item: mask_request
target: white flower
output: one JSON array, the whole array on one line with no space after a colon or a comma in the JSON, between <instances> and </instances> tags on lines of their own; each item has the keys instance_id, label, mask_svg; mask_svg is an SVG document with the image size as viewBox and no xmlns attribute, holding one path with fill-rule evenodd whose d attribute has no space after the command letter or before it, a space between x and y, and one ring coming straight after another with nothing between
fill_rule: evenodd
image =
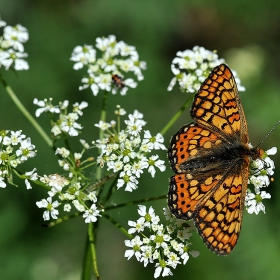
<instances>
[{"instance_id":1,"label":"white flower","mask_svg":"<svg viewBox=\"0 0 280 280\"><path fill-rule=\"evenodd\" d=\"M71 205L69 204L65 204L63 210L66 212L70 212L71 210Z\"/></svg>"},{"instance_id":2,"label":"white flower","mask_svg":"<svg viewBox=\"0 0 280 280\"><path fill-rule=\"evenodd\" d=\"M142 254L140 261L144 263L144 267L146 267L149 262L153 262L152 255L153 257L152 253L153 251L153 247L148 245L143 245L145 246L141 246Z\"/></svg>"},{"instance_id":3,"label":"white flower","mask_svg":"<svg viewBox=\"0 0 280 280\"><path fill-rule=\"evenodd\" d=\"M152 177L154 177L156 172L155 166L162 172L164 172L166 170L166 166L164 165L164 161L162 160L156 160L160 157L158 155L154 155L150 157L148 161L149 166L148 171L150 173Z\"/></svg>"},{"instance_id":4,"label":"white flower","mask_svg":"<svg viewBox=\"0 0 280 280\"><path fill-rule=\"evenodd\" d=\"M20 52L23 52L24 50L23 44L21 43L25 43L29 38L28 32L26 28L19 24L14 27L8 26L7 26L4 28L3 33L4 40L6 40L7 41L9 46Z\"/></svg>"},{"instance_id":5,"label":"white flower","mask_svg":"<svg viewBox=\"0 0 280 280\"><path fill-rule=\"evenodd\" d=\"M101 119L98 124L95 124L93 125L101 129L102 130L106 130L110 128L111 126L111 124L103 121Z\"/></svg>"},{"instance_id":6,"label":"white flower","mask_svg":"<svg viewBox=\"0 0 280 280\"><path fill-rule=\"evenodd\" d=\"M27 189L32 189L32 187L29 181L28 180L28 179L34 181L38 179L38 174L36 172L37 169L35 167L32 171L26 172L25 171L25 175L28 177L25 179L25 182Z\"/></svg>"},{"instance_id":7,"label":"white flower","mask_svg":"<svg viewBox=\"0 0 280 280\"><path fill-rule=\"evenodd\" d=\"M118 189L123 186L126 185L125 190L131 192L137 188L138 181L137 180L130 170L126 171L123 171L120 173L118 181L117 186Z\"/></svg>"},{"instance_id":8,"label":"white flower","mask_svg":"<svg viewBox=\"0 0 280 280\"><path fill-rule=\"evenodd\" d=\"M88 45L83 45L85 46L76 46L73 51L70 60L74 61L76 62L73 67L76 70L83 68L83 66L88 64L90 63L94 63L96 59L96 51L92 46Z\"/></svg>"},{"instance_id":9,"label":"white flower","mask_svg":"<svg viewBox=\"0 0 280 280\"><path fill-rule=\"evenodd\" d=\"M116 37L113 35L109 35L106 39L105 37L99 38L99 36L96 40L96 47L102 51L105 52L105 51L110 55L114 56L114 55L118 54L118 51L116 43Z\"/></svg>"},{"instance_id":10,"label":"white flower","mask_svg":"<svg viewBox=\"0 0 280 280\"><path fill-rule=\"evenodd\" d=\"M76 113L81 116L83 115L82 109L86 108L87 106L88 108L88 103L84 101L83 100L80 104L77 102L73 104L73 113Z\"/></svg>"},{"instance_id":11,"label":"white flower","mask_svg":"<svg viewBox=\"0 0 280 280\"><path fill-rule=\"evenodd\" d=\"M81 81L85 84L81 86L80 85L79 90L83 90L89 87L92 91L94 96L98 95L99 89L98 85L100 78L91 73L89 73L89 77L83 77Z\"/></svg>"},{"instance_id":12,"label":"white flower","mask_svg":"<svg viewBox=\"0 0 280 280\"><path fill-rule=\"evenodd\" d=\"M153 149L157 150L159 149L166 150L166 148L163 143L164 143L164 139L162 135L159 133L158 132L156 136L152 136L149 130L145 130L144 133L144 138L142 142L142 144L146 144L148 143L150 144L150 148Z\"/></svg>"},{"instance_id":13,"label":"white flower","mask_svg":"<svg viewBox=\"0 0 280 280\"><path fill-rule=\"evenodd\" d=\"M96 204L92 204L92 205L88 211L87 209L83 215L83 218L85 218L85 223L95 222L97 221L97 217L102 215L99 214L100 212L97 208Z\"/></svg>"},{"instance_id":14,"label":"white flower","mask_svg":"<svg viewBox=\"0 0 280 280\"><path fill-rule=\"evenodd\" d=\"M56 192L60 192L61 191L63 187L67 186L70 182L69 180L64 177L57 174L52 174L48 176L44 175L44 177L42 177L41 176L40 181L46 184L51 187L52 187L52 191Z\"/></svg>"},{"instance_id":15,"label":"white flower","mask_svg":"<svg viewBox=\"0 0 280 280\"><path fill-rule=\"evenodd\" d=\"M6 135L3 139L3 144L7 146L10 145L14 146L19 144L26 136L23 133L22 135L22 131L10 131L11 136L9 137Z\"/></svg>"},{"instance_id":16,"label":"white flower","mask_svg":"<svg viewBox=\"0 0 280 280\"><path fill-rule=\"evenodd\" d=\"M272 148L264 152L268 155L275 155L277 152L277 147L272 147Z\"/></svg>"},{"instance_id":17,"label":"white flower","mask_svg":"<svg viewBox=\"0 0 280 280\"><path fill-rule=\"evenodd\" d=\"M79 140L82 145L83 145L84 149L89 149L90 147L88 143L83 139L81 139Z\"/></svg>"},{"instance_id":18,"label":"white flower","mask_svg":"<svg viewBox=\"0 0 280 280\"><path fill-rule=\"evenodd\" d=\"M143 80L142 70L146 70L146 63L143 61L139 61L139 56L134 46L130 46L123 42L124 41L117 42L115 35L109 35L108 37L96 38L96 47L102 52L100 58L96 58L96 51L90 46L84 45L83 47L79 46L75 48L70 59L76 62L74 65L74 69L81 69L85 64L88 68L89 77L83 78L83 85L78 88L81 90L90 87L96 96L99 90L100 89L113 92L111 94L116 94L119 89L121 95L125 95L129 88L135 88L138 84L131 78L124 79L126 73L133 72L136 76L138 80ZM115 75L120 76L123 82L119 87L112 86L112 76ZM91 61L88 59L89 49L93 52Z\"/></svg>"},{"instance_id":19,"label":"white flower","mask_svg":"<svg viewBox=\"0 0 280 280\"><path fill-rule=\"evenodd\" d=\"M263 199L270 199L271 197L271 195L270 194L265 192L266 191L262 191L259 193L255 194L248 192L247 192L245 200L245 204L247 208L247 212L250 214L254 213L257 214L261 211L263 211L265 214L265 207L262 202Z\"/></svg>"},{"instance_id":20,"label":"white flower","mask_svg":"<svg viewBox=\"0 0 280 280\"><path fill-rule=\"evenodd\" d=\"M57 209L54 209L59 206L59 205L58 201L52 202L52 198L50 197L46 198L48 199L43 199L40 201L36 202L36 205L40 208L44 208L48 209L43 213L43 219L45 220L49 220L50 218L50 214L53 219L57 219L58 218L57 216L59 213Z\"/></svg>"},{"instance_id":21,"label":"white flower","mask_svg":"<svg viewBox=\"0 0 280 280\"><path fill-rule=\"evenodd\" d=\"M97 192L93 191L91 192L87 195L90 200L94 203L98 202L97 201L97 198L96 193Z\"/></svg>"},{"instance_id":22,"label":"white flower","mask_svg":"<svg viewBox=\"0 0 280 280\"><path fill-rule=\"evenodd\" d=\"M126 111L118 105L117 106L117 110L114 111L115 114L121 116L125 115L126 113Z\"/></svg>"},{"instance_id":23,"label":"white flower","mask_svg":"<svg viewBox=\"0 0 280 280\"><path fill-rule=\"evenodd\" d=\"M131 172L135 175L136 175L137 178L140 178L140 176L143 172L143 168L144 169L148 167L147 159L145 158L143 158L137 162L134 162L131 168Z\"/></svg>"},{"instance_id":24,"label":"white flower","mask_svg":"<svg viewBox=\"0 0 280 280\"><path fill-rule=\"evenodd\" d=\"M55 136L60 135L62 132L58 125L54 125L51 130L51 131L54 135Z\"/></svg>"},{"instance_id":25,"label":"white flower","mask_svg":"<svg viewBox=\"0 0 280 280\"><path fill-rule=\"evenodd\" d=\"M145 221L145 226L147 227L151 227L152 224L157 225L159 220L159 218L156 214L155 216L155 212L153 208L154 207L150 207L147 213L146 206L144 205L138 205L139 209L138 210L138 214L142 217L144 217L146 222Z\"/></svg>"},{"instance_id":26,"label":"white flower","mask_svg":"<svg viewBox=\"0 0 280 280\"><path fill-rule=\"evenodd\" d=\"M48 102L45 98L45 100L38 100L36 97L33 101L33 105L34 104L42 108L37 109L35 113L35 116L38 117L44 112L48 112L48 111L52 113L60 113L60 109L56 106L53 106L51 103L51 98Z\"/></svg>"},{"instance_id":27,"label":"white flower","mask_svg":"<svg viewBox=\"0 0 280 280\"><path fill-rule=\"evenodd\" d=\"M172 276L173 274L170 269L166 266L166 262L163 260L161 260L159 264L158 262L156 265L156 269L154 274L154 278L158 278L161 274L161 272L163 277L168 276Z\"/></svg>"},{"instance_id":28,"label":"white flower","mask_svg":"<svg viewBox=\"0 0 280 280\"><path fill-rule=\"evenodd\" d=\"M134 46L130 46L125 43L122 41L121 41L117 43L117 46L120 50L120 55L123 56L129 56L134 53L135 53L136 49Z\"/></svg>"},{"instance_id":29,"label":"white flower","mask_svg":"<svg viewBox=\"0 0 280 280\"><path fill-rule=\"evenodd\" d=\"M83 128L79 123L75 122L78 118L78 114L76 113L69 113L68 115L64 116L61 124L60 127L62 131L68 133L70 137L71 136L78 136L79 132L78 130L82 129Z\"/></svg>"},{"instance_id":30,"label":"white flower","mask_svg":"<svg viewBox=\"0 0 280 280\"><path fill-rule=\"evenodd\" d=\"M24 60L21 58L27 57L27 54L25 53L17 52L11 49L6 50L8 51L1 51L0 54L0 65L2 64L5 68L7 71L14 62L14 66L15 70L28 70L29 68L29 67L28 63Z\"/></svg>"},{"instance_id":31,"label":"white flower","mask_svg":"<svg viewBox=\"0 0 280 280\"><path fill-rule=\"evenodd\" d=\"M98 84L99 88L106 91L110 91L111 89L111 75L109 74L100 74L99 78L99 82Z\"/></svg>"},{"instance_id":32,"label":"white flower","mask_svg":"<svg viewBox=\"0 0 280 280\"><path fill-rule=\"evenodd\" d=\"M142 128L146 123L146 122L139 118L139 119L133 115L131 114L128 115L129 119L130 120L125 120L125 122L127 126L127 130L131 135L136 136L141 132Z\"/></svg>"},{"instance_id":33,"label":"white flower","mask_svg":"<svg viewBox=\"0 0 280 280\"><path fill-rule=\"evenodd\" d=\"M135 236L135 238L131 240L126 240L124 241L126 246L129 247L133 248L125 251L125 255L124 256L129 260L134 254L138 261L140 261L141 255L140 248L143 243L140 238L139 236Z\"/></svg>"},{"instance_id":34,"label":"white flower","mask_svg":"<svg viewBox=\"0 0 280 280\"><path fill-rule=\"evenodd\" d=\"M129 234L134 234L132 233L138 232L138 233L144 230L145 224L145 219L146 218L142 217L138 219L137 222L132 221L128 221L128 225L131 227L128 231Z\"/></svg>"},{"instance_id":35,"label":"white flower","mask_svg":"<svg viewBox=\"0 0 280 280\"><path fill-rule=\"evenodd\" d=\"M34 152L35 146L36 145L31 144L31 140L32 139L28 138L20 142L20 148L16 151L16 155L20 158L21 161L25 161L29 158L34 157L36 154L35 150Z\"/></svg>"},{"instance_id":36,"label":"white flower","mask_svg":"<svg viewBox=\"0 0 280 280\"><path fill-rule=\"evenodd\" d=\"M64 158L65 158L69 157L70 153L70 151L64 147L60 148L57 148L55 152L55 154L59 154L60 155Z\"/></svg>"},{"instance_id":37,"label":"white flower","mask_svg":"<svg viewBox=\"0 0 280 280\"><path fill-rule=\"evenodd\" d=\"M169 234L165 234L161 231L156 231L158 232L154 235L151 235L150 238L150 240L154 241L156 244L156 248L163 247L161 248L166 248L168 246L167 242L170 241L171 237Z\"/></svg>"},{"instance_id":38,"label":"white flower","mask_svg":"<svg viewBox=\"0 0 280 280\"><path fill-rule=\"evenodd\" d=\"M177 56L172 61L171 69L174 75L168 87L169 92L173 88L177 81L178 81L181 90L192 93L197 91L201 85L207 77L210 71L215 67L222 63L224 63L224 59L219 59L217 54L206 49L202 47L196 46L191 50L180 51L176 54ZM237 76L236 72L232 71L235 78L238 89L242 91L246 89L240 85L240 80Z\"/></svg>"},{"instance_id":39,"label":"white flower","mask_svg":"<svg viewBox=\"0 0 280 280\"><path fill-rule=\"evenodd\" d=\"M2 27L6 26L6 22L2 20L1 19L0 17L0 27Z\"/></svg>"},{"instance_id":40,"label":"white flower","mask_svg":"<svg viewBox=\"0 0 280 280\"><path fill-rule=\"evenodd\" d=\"M4 178L0 177L0 187L2 188L6 188L6 183L4 182Z\"/></svg>"}]
</instances>

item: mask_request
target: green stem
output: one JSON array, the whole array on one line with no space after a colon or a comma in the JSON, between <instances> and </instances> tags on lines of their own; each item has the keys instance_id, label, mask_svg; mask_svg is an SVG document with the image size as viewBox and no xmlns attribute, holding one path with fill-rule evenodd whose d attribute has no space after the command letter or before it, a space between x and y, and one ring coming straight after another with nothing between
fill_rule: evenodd
<instances>
[{"instance_id":1,"label":"green stem","mask_svg":"<svg viewBox=\"0 0 280 280\"><path fill-rule=\"evenodd\" d=\"M91 280L92 278L92 262L89 238L88 234L87 236L85 250L83 260L83 267L81 276L81 280Z\"/></svg>"},{"instance_id":2,"label":"green stem","mask_svg":"<svg viewBox=\"0 0 280 280\"><path fill-rule=\"evenodd\" d=\"M105 91L103 96L103 100L101 112L100 120L105 122L106 120L107 103L108 96L108 92L106 91ZM98 167L96 173L96 180L100 180L101 178L101 169L102 168ZM100 128L99 135L99 139L101 142L104 136L104 131L101 129Z\"/></svg>"},{"instance_id":3,"label":"green stem","mask_svg":"<svg viewBox=\"0 0 280 280\"><path fill-rule=\"evenodd\" d=\"M164 135L177 120L182 114L185 110L189 104L190 101L193 97L193 95L190 95L182 106L176 113L172 118L165 126L161 131L161 134Z\"/></svg>"},{"instance_id":4,"label":"green stem","mask_svg":"<svg viewBox=\"0 0 280 280\"><path fill-rule=\"evenodd\" d=\"M94 272L95 275L97 280L101 279L100 278L99 271L98 273L97 260L96 249L95 245L96 231L93 223L90 223L88 227L88 237L90 245L92 262L93 262L92 264Z\"/></svg>"},{"instance_id":5,"label":"green stem","mask_svg":"<svg viewBox=\"0 0 280 280\"><path fill-rule=\"evenodd\" d=\"M6 82L2 75L0 73L0 78L2 83L4 87L15 104L18 108L29 121L34 127L45 141L46 142L48 146L52 147L53 146L53 142L52 141L42 128L32 116L26 109L24 106L13 91L12 89Z\"/></svg>"},{"instance_id":6,"label":"green stem","mask_svg":"<svg viewBox=\"0 0 280 280\"><path fill-rule=\"evenodd\" d=\"M103 214L102 216L106 218L111 222L119 229L120 229L120 231L124 233L128 238L132 239L134 237L128 233L126 229L122 226L115 220L110 216L107 214Z\"/></svg>"},{"instance_id":7,"label":"green stem","mask_svg":"<svg viewBox=\"0 0 280 280\"><path fill-rule=\"evenodd\" d=\"M129 202L121 203L113 206L105 207L104 211L105 210L106 211L110 210L114 210L114 209L126 206L136 205L134 204L142 203L150 201L162 199L166 199L166 195L162 195L160 196L159 196L148 198L141 199Z\"/></svg>"},{"instance_id":8,"label":"green stem","mask_svg":"<svg viewBox=\"0 0 280 280\"><path fill-rule=\"evenodd\" d=\"M93 270L97 280L101 279L98 271L97 262L96 250L95 246L96 232L96 228L93 228L95 224L91 223L88 226L87 240L83 262L83 269L81 277L81 280L91 280L92 278L92 268L94 269Z\"/></svg>"}]
</instances>

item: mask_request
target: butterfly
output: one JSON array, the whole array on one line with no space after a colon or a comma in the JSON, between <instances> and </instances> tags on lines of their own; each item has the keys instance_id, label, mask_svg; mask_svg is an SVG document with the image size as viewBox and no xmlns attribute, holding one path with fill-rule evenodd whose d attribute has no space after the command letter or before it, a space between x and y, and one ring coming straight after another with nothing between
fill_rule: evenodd
<instances>
[{"instance_id":1,"label":"butterfly","mask_svg":"<svg viewBox=\"0 0 280 280\"><path fill-rule=\"evenodd\" d=\"M250 160L260 158L263 153L263 149L251 147L249 143L249 138L246 120L234 77L228 66L222 64L213 69L194 97L191 112L191 116L194 122L183 126L172 138L168 151L168 156L172 169L176 174L170 178L170 185L168 195L168 205L171 212L176 218L188 220L193 219L199 234L210 250L219 255L228 255L237 243L241 228L245 199L248 181Z\"/></svg>"}]
</instances>

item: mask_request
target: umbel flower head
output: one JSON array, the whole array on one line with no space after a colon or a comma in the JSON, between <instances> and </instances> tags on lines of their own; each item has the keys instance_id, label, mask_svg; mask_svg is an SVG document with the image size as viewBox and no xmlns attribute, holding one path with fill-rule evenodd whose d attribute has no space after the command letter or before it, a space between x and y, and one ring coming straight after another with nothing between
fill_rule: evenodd
<instances>
[{"instance_id":1,"label":"umbel flower head","mask_svg":"<svg viewBox=\"0 0 280 280\"><path fill-rule=\"evenodd\" d=\"M78 88L81 90L90 88L93 94L96 96L100 90L104 90L113 94L115 94L119 91L121 95L125 95L129 88L135 88L137 85L131 74L135 75L138 81L145 79L141 71L146 69L146 62L142 61L139 61L139 55L134 46L130 46L122 41L117 41L115 35L110 35L107 37L97 38L95 48L93 46L89 45L78 46L74 48L70 60L75 61L73 68L76 70L82 69L83 67L87 67L87 76L82 79L83 85Z\"/></svg>"},{"instance_id":2,"label":"umbel flower head","mask_svg":"<svg viewBox=\"0 0 280 280\"><path fill-rule=\"evenodd\" d=\"M0 187L5 188L7 180L11 184L13 184L12 175L12 171L16 168L21 164L29 159L34 157L36 154L35 146L31 143L31 139L26 137L26 135L22 134L22 131L1 130L0 133ZM36 176L34 172L27 172L25 177L26 179L32 177L33 180L36 180ZM30 188L27 180L26 185L28 189Z\"/></svg>"},{"instance_id":3,"label":"umbel flower head","mask_svg":"<svg viewBox=\"0 0 280 280\"><path fill-rule=\"evenodd\" d=\"M158 215L156 215L154 209L151 207L147 210L145 205L139 205L138 214L139 212L140 218L136 221L128 221L129 228L128 233L136 236L129 240L125 240L125 244L128 248L125 252L125 256L128 260L134 256L140 262L142 262L145 267L150 263L154 263L155 267L154 279L160 276L166 276L173 275L171 269L175 269L178 264L186 264L189 259L189 256L197 257L199 252L190 250L191 244L189 240L195 228L186 221L179 220L172 218L168 209L164 208L165 217L167 221L167 226L161 223Z\"/></svg>"},{"instance_id":4,"label":"umbel flower head","mask_svg":"<svg viewBox=\"0 0 280 280\"><path fill-rule=\"evenodd\" d=\"M184 92L192 93L197 92L201 85L208 76L212 69L222 63L224 63L224 59L218 57L217 53L207 50L203 47L195 46L192 50L186 49L188 50L177 52L176 56L173 60L171 65L171 69L174 75L168 87L168 89L170 92L178 81L180 90ZM236 83L240 92L246 90L241 84L236 72L232 69L235 79Z\"/></svg>"},{"instance_id":5,"label":"umbel flower head","mask_svg":"<svg viewBox=\"0 0 280 280\"><path fill-rule=\"evenodd\" d=\"M271 195L262 189L269 187L270 182L270 178L274 173L275 166L273 160L268 155L275 155L277 151L277 147L274 147L264 152L261 159L257 159L251 162L250 175L249 179L249 183L253 185L254 189L252 190L248 188L246 194L245 203L246 209L249 214L259 214L260 211L263 211L265 214L265 207L263 203L263 199L270 199Z\"/></svg>"},{"instance_id":6,"label":"umbel flower head","mask_svg":"<svg viewBox=\"0 0 280 280\"><path fill-rule=\"evenodd\" d=\"M4 21L0 19L0 28L4 27L3 28L3 34L0 38L0 69L2 66L7 70L12 67L16 70L29 70L29 65L24 59L28 54L24 52L24 46L23 44L27 42L29 38L28 32L26 28L19 24L13 27L7 25Z\"/></svg>"},{"instance_id":7,"label":"umbel flower head","mask_svg":"<svg viewBox=\"0 0 280 280\"><path fill-rule=\"evenodd\" d=\"M138 184L138 179L146 168L153 178L158 168L161 172L165 171L166 167L163 160L159 159L158 154L150 155L153 150L166 149L163 143L165 138L158 132L154 137L148 130L144 131L144 136L141 136L143 128L147 123L143 120L143 114L136 110L133 113L128 115L128 119L124 121L127 127L123 130L117 131L115 130L116 122L112 121L108 123L102 121L94 125L105 131L105 136L103 140L97 140L95 145L100 149L101 153L97 160L101 167L107 166L107 170L111 170L115 173L118 173L118 177L117 188L125 187L125 190L130 192L136 189ZM115 112L118 117L125 114L125 109L119 108Z\"/></svg>"},{"instance_id":8,"label":"umbel flower head","mask_svg":"<svg viewBox=\"0 0 280 280\"><path fill-rule=\"evenodd\" d=\"M43 113L47 113L51 114L52 120L52 127L51 131L54 137L58 138L62 134L66 134L70 136L77 136L82 128L80 124L76 122L80 116L84 115L83 114L82 110L88 106L88 103L84 101L80 103L75 103L72 108L72 112L68 113L67 111L69 103L68 99L62 102L57 105L52 105L52 98L43 100L38 100L36 97L33 102L33 103L39 107L36 111L35 115L38 117ZM55 114L59 114L59 118L56 120L54 116Z\"/></svg>"}]
</instances>

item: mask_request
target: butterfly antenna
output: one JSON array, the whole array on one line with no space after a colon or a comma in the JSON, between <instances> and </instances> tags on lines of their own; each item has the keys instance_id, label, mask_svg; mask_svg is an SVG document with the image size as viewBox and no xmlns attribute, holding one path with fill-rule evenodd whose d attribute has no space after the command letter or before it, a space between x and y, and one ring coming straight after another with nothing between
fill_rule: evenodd
<instances>
[{"instance_id":1,"label":"butterfly antenna","mask_svg":"<svg viewBox=\"0 0 280 280\"><path fill-rule=\"evenodd\" d=\"M256 147L256 148L260 146L267 138L272 132L280 123L280 119L272 128L263 139Z\"/></svg>"}]
</instances>

